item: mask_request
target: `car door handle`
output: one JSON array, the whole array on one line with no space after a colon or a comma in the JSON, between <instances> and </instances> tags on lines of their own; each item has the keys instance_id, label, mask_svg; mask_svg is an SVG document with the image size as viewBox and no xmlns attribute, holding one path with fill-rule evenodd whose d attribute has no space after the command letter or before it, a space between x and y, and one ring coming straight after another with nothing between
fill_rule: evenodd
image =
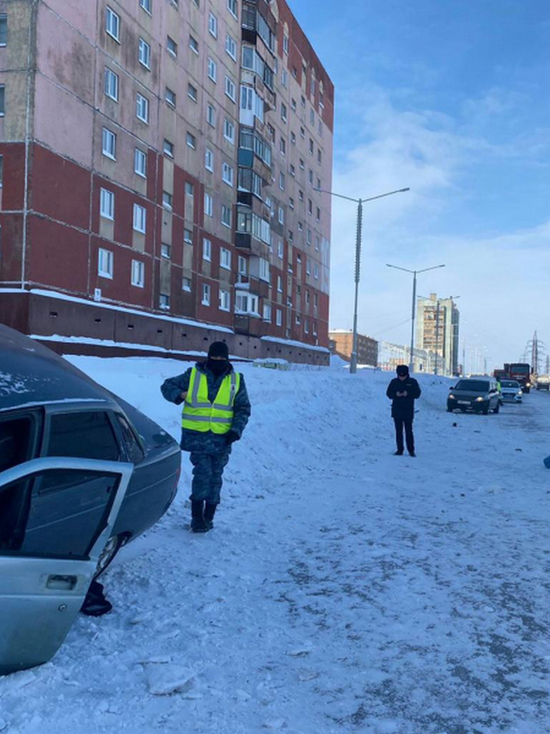
<instances>
[{"instance_id":1,"label":"car door handle","mask_svg":"<svg viewBox=\"0 0 550 734\"><path fill-rule=\"evenodd\" d=\"M75 588L78 580L77 576L71 575L50 575L47 579L46 584L46 588L54 590L71 590Z\"/></svg>"}]
</instances>

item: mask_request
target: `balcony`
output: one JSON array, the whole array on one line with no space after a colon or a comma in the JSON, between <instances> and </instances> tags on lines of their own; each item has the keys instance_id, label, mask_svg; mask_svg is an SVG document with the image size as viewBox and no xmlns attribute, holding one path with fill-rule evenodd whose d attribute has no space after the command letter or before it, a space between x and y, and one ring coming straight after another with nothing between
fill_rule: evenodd
<instances>
[{"instance_id":1,"label":"balcony","mask_svg":"<svg viewBox=\"0 0 550 734\"><path fill-rule=\"evenodd\" d=\"M263 332L263 322L261 318L257 316L253 316L246 314L234 314L234 329L235 333L239 334L255 336L261 336Z\"/></svg>"}]
</instances>

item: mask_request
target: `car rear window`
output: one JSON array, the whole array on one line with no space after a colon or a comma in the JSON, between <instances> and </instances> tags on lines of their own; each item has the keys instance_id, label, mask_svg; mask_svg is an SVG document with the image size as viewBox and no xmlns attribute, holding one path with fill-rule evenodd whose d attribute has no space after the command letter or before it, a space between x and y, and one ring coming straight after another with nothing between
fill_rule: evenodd
<instances>
[{"instance_id":1,"label":"car rear window","mask_svg":"<svg viewBox=\"0 0 550 734\"><path fill-rule=\"evenodd\" d=\"M85 411L57 414L52 415L50 423L50 432L46 456L59 456L116 461L119 459L119 448L107 413L99 411Z\"/></svg>"},{"instance_id":2,"label":"car rear window","mask_svg":"<svg viewBox=\"0 0 550 734\"><path fill-rule=\"evenodd\" d=\"M489 392L489 383L484 381L474 380L460 380L454 389L457 390L464 390L476 392Z\"/></svg>"},{"instance_id":3,"label":"car rear window","mask_svg":"<svg viewBox=\"0 0 550 734\"><path fill-rule=\"evenodd\" d=\"M0 472L22 463L30 458L33 423L31 416L25 416L12 419L6 419L0 420Z\"/></svg>"}]
</instances>

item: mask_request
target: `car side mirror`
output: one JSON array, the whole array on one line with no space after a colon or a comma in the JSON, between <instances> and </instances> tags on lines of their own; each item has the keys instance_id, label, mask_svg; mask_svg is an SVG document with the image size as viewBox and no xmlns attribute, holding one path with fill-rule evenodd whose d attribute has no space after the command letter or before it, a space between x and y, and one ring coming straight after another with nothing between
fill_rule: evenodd
<instances>
[{"instance_id":1,"label":"car side mirror","mask_svg":"<svg viewBox=\"0 0 550 734\"><path fill-rule=\"evenodd\" d=\"M453 390L454 388L452 385L450 388L449 386L449 390Z\"/></svg>"}]
</instances>

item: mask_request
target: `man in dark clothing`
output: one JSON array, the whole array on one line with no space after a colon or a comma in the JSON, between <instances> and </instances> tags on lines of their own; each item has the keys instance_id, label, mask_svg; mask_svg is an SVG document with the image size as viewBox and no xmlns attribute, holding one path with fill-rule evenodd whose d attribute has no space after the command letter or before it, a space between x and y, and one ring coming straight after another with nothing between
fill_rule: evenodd
<instances>
[{"instance_id":1,"label":"man in dark clothing","mask_svg":"<svg viewBox=\"0 0 550 734\"><path fill-rule=\"evenodd\" d=\"M400 365L396 367L397 377L391 380L386 393L388 398L392 399L392 415L395 425L397 449L394 455L402 455L404 450L403 433L405 427L406 446L410 456L415 457L414 435L412 427L414 416L414 401L420 397L421 389L416 379L412 378L406 365Z\"/></svg>"},{"instance_id":2,"label":"man in dark clothing","mask_svg":"<svg viewBox=\"0 0 550 734\"><path fill-rule=\"evenodd\" d=\"M189 452L193 470L191 501L192 509L191 531L202 533L212 529L214 514L219 503L223 471L229 460L232 443L240 439L251 412L251 408L245 383L242 374L235 372L229 360L228 346L223 342L215 342L210 345L207 359L180 375L166 380L160 388L165 399L178 405L183 403L181 449Z\"/></svg>"}]
</instances>

